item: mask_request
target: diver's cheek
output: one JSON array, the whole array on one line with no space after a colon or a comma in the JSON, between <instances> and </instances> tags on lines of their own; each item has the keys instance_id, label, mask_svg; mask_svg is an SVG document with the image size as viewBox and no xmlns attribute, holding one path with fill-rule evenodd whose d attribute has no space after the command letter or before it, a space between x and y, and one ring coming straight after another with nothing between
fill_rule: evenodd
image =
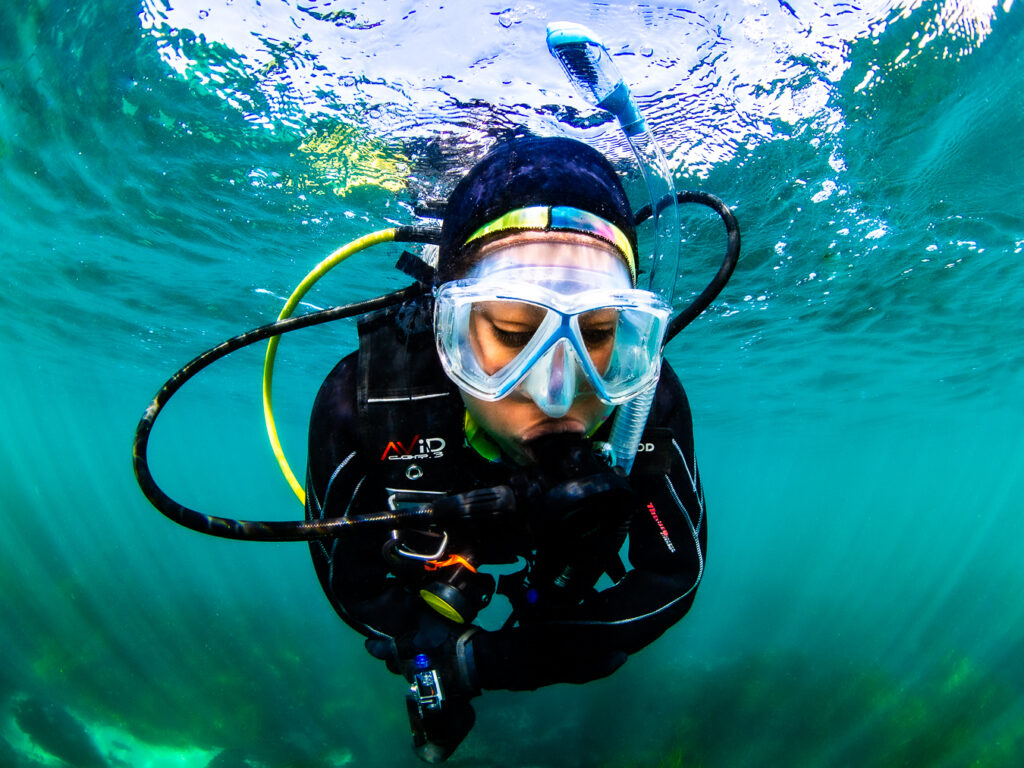
<instances>
[{"instance_id":1,"label":"diver's cheek","mask_svg":"<svg viewBox=\"0 0 1024 768\"><path fill-rule=\"evenodd\" d=\"M506 454L520 464L530 463L530 457L520 445L522 435L538 421L545 417L535 403L524 397L517 397L515 392L498 401L486 401L475 398L465 392L461 392L464 403L471 417Z\"/></svg>"}]
</instances>

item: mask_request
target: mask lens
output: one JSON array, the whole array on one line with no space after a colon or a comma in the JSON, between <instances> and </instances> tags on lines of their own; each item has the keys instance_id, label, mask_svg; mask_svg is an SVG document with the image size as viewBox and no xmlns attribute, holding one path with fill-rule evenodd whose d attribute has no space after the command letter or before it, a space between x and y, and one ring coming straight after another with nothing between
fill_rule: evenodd
<instances>
[{"instance_id":1,"label":"mask lens","mask_svg":"<svg viewBox=\"0 0 1024 768\"><path fill-rule=\"evenodd\" d=\"M468 330L469 342L481 370L488 376L493 375L512 363L523 351L535 336L547 313L544 308L530 303L517 301L482 301L473 303L470 313Z\"/></svg>"},{"instance_id":2,"label":"mask lens","mask_svg":"<svg viewBox=\"0 0 1024 768\"><path fill-rule=\"evenodd\" d=\"M621 312L614 308L601 308L580 314L576 320L579 333L591 362L596 372L602 376L606 373L613 357L617 337Z\"/></svg>"},{"instance_id":3,"label":"mask lens","mask_svg":"<svg viewBox=\"0 0 1024 768\"><path fill-rule=\"evenodd\" d=\"M635 394L660 368L660 352L666 318L650 312L631 308L623 308L616 311L615 334L606 347L601 348L602 354L598 354L596 349L589 355L595 366L595 372L600 379L606 398L614 399ZM586 338L584 330L581 325L581 334Z\"/></svg>"}]
</instances>

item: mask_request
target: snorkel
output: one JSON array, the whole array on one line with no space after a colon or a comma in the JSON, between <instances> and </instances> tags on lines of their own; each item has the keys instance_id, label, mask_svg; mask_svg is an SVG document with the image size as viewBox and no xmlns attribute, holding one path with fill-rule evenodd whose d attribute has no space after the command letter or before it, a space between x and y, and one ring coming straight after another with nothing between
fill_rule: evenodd
<instances>
[{"instance_id":1,"label":"snorkel","mask_svg":"<svg viewBox=\"0 0 1024 768\"><path fill-rule=\"evenodd\" d=\"M547 29L548 50L560 63L570 81L582 98L593 106L606 110L616 117L639 166L650 200L651 215L654 225L654 241L651 256L640 261L641 269L649 274L647 288L671 306L674 296L679 254L679 216L676 190L665 157L605 46L587 27L571 22L552 22ZM631 469L652 404L657 384L657 379L651 387L617 410L610 439L615 464L628 474Z\"/></svg>"}]
</instances>

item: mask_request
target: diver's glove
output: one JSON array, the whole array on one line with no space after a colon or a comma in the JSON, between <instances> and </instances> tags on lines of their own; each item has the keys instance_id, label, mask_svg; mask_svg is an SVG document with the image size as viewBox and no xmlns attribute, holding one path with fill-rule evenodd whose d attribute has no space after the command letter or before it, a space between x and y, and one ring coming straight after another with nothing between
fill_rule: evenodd
<instances>
[{"instance_id":1,"label":"diver's glove","mask_svg":"<svg viewBox=\"0 0 1024 768\"><path fill-rule=\"evenodd\" d=\"M524 510L537 555L529 577L530 606L542 612L547 607L578 603L590 593L601 574L618 562L617 554L625 539L629 521L638 507L638 501L627 478L620 472L610 467L593 449L591 442L577 435L555 433L533 441L530 447L537 461L537 467L512 479L519 509Z\"/></svg>"},{"instance_id":2,"label":"diver's glove","mask_svg":"<svg viewBox=\"0 0 1024 768\"><path fill-rule=\"evenodd\" d=\"M421 658L429 659L429 667L438 670L441 682L447 694L454 696L473 697L481 694L470 639L479 631L478 627L457 625L428 610L422 610L419 629L415 632L398 638L382 637L370 637L365 642L365 646L371 655L386 662L388 669L395 674L403 675L410 683L422 663Z\"/></svg>"},{"instance_id":3,"label":"diver's glove","mask_svg":"<svg viewBox=\"0 0 1024 768\"><path fill-rule=\"evenodd\" d=\"M403 675L410 684L406 702L412 732L414 753L426 763L441 763L451 755L469 732L475 721L475 713L469 700L480 693L470 640L479 629L473 626L460 632L453 632L451 623L431 614L424 614L420 630L410 637L400 638L397 642L389 638L369 638L365 645L373 656L386 660L389 670Z\"/></svg>"}]
</instances>

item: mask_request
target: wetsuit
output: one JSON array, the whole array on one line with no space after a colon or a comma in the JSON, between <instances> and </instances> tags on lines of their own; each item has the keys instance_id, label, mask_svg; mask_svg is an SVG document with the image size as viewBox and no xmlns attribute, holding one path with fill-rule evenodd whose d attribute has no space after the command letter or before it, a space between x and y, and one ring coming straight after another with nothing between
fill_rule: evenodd
<instances>
[{"instance_id":1,"label":"wetsuit","mask_svg":"<svg viewBox=\"0 0 1024 768\"><path fill-rule=\"evenodd\" d=\"M707 527L702 490L694 457L691 416L684 390L670 366L664 365L646 435L657 435L638 456L630 481L638 503L628 522L628 571L612 574L617 583L576 603L520 615L514 626L474 634L471 643L479 688L523 690L560 682L581 683L611 674L631 654L650 644L688 611L703 573ZM359 351L344 358L327 377L318 394L311 417L307 485L307 518L330 518L385 510L397 484L395 467L408 469L410 462L390 461L399 450L424 452L420 465L430 467L430 450L407 444L414 434L384 434L375 427L372 409L415 405L415 412L433 421L417 438L439 431L449 436L445 441L447 476L443 471L433 484L448 493L502 484L518 469L510 460L488 460L466 443L463 429L464 409L458 392L439 367L424 312L408 323L392 312L363 321ZM391 638L406 646L424 626L446 625L457 637L466 627L440 619L409 586L393 576L382 554L387 534L311 543L314 564L326 594L342 619L371 639ZM477 530L483 563L513 561L516 537L503 537L500 531ZM363 329L375 324L390 340L383 350L373 348L372 333ZM409 370L419 367L415 382L408 386ZM367 385L373 375L385 384Z\"/></svg>"}]
</instances>

